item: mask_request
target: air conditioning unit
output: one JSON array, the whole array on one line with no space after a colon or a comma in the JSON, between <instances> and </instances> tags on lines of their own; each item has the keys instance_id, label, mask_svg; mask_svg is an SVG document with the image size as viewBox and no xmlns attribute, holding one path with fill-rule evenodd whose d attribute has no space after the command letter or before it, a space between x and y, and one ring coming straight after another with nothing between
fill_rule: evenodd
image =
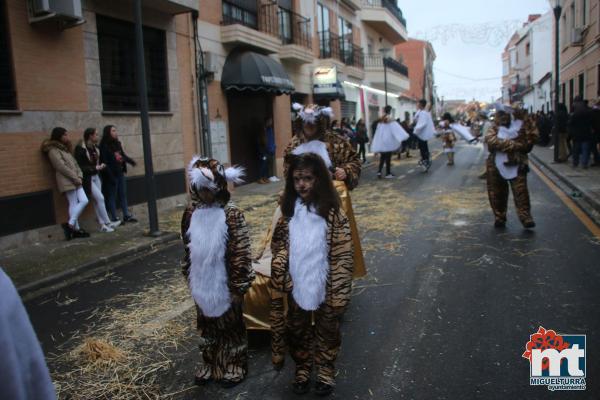
<instances>
[{"instance_id":1,"label":"air conditioning unit","mask_svg":"<svg viewBox=\"0 0 600 400\"><path fill-rule=\"evenodd\" d=\"M64 29L76 26L85 22L82 12L81 0L28 0L28 4L29 22L33 24L43 21L54 21L58 22L61 28Z\"/></svg>"},{"instance_id":2,"label":"air conditioning unit","mask_svg":"<svg viewBox=\"0 0 600 400\"><path fill-rule=\"evenodd\" d=\"M583 43L583 33L584 29L582 28L573 28L571 32L571 45L582 45Z\"/></svg>"},{"instance_id":3,"label":"air conditioning unit","mask_svg":"<svg viewBox=\"0 0 600 400\"><path fill-rule=\"evenodd\" d=\"M216 53L208 52L203 52L204 64L204 69L206 72L213 73L217 73L221 68L221 66L219 62L219 57Z\"/></svg>"}]
</instances>

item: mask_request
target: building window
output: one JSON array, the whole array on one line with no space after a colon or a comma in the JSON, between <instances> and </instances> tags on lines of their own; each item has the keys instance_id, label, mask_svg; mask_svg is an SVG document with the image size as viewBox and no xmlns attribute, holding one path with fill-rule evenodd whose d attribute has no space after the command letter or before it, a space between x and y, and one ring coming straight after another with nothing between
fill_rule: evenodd
<instances>
[{"instance_id":1,"label":"building window","mask_svg":"<svg viewBox=\"0 0 600 400\"><path fill-rule=\"evenodd\" d=\"M582 99L585 98L584 94L585 90L584 73L580 73L578 77L578 94Z\"/></svg>"},{"instance_id":2,"label":"building window","mask_svg":"<svg viewBox=\"0 0 600 400\"><path fill-rule=\"evenodd\" d=\"M0 0L0 109L7 110L13 110L17 108L16 99L16 94L14 82L12 59L10 49L8 27L6 11L6 5L4 0Z\"/></svg>"},{"instance_id":3,"label":"building window","mask_svg":"<svg viewBox=\"0 0 600 400\"><path fill-rule=\"evenodd\" d=\"M103 107L104 111L139 111L139 103L136 76L135 41L134 23L124 21L98 15L96 16L97 26ZM148 102L150 111L169 111L169 95L166 50L166 39L165 32L161 30L144 26L143 28L146 74L147 78Z\"/></svg>"},{"instance_id":4,"label":"building window","mask_svg":"<svg viewBox=\"0 0 600 400\"><path fill-rule=\"evenodd\" d=\"M571 79L569 81L569 102L568 106L570 111L571 111L574 97L574 81L575 80Z\"/></svg>"},{"instance_id":5,"label":"building window","mask_svg":"<svg viewBox=\"0 0 600 400\"><path fill-rule=\"evenodd\" d=\"M561 88L561 102L566 105L566 84L564 83L562 83Z\"/></svg>"},{"instance_id":6,"label":"building window","mask_svg":"<svg viewBox=\"0 0 600 400\"><path fill-rule=\"evenodd\" d=\"M340 40L340 54L342 55L343 61L347 64L353 64L353 51L352 24L341 17L338 17L338 29Z\"/></svg>"},{"instance_id":7,"label":"building window","mask_svg":"<svg viewBox=\"0 0 600 400\"><path fill-rule=\"evenodd\" d=\"M528 56L530 55L530 43L526 43L525 50L525 55Z\"/></svg>"},{"instance_id":8,"label":"building window","mask_svg":"<svg viewBox=\"0 0 600 400\"><path fill-rule=\"evenodd\" d=\"M257 2L250 0L224 0L222 3L222 16L224 25L241 24L250 27L254 29L258 29L257 6Z\"/></svg>"},{"instance_id":9,"label":"building window","mask_svg":"<svg viewBox=\"0 0 600 400\"><path fill-rule=\"evenodd\" d=\"M321 58L327 58L331 57L330 29L329 13L329 9L318 2L317 7L317 28L319 39L320 52Z\"/></svg>"},{"instance_id":10,"label":"building window","mask_svg":"<svg viewBox=\"0 0 600 400\"><path fill-rule=\"evenodd\" d=\"M588 10L587 4L587 0L582 0L582 24L584 27L587 23L587 8Z\"/></svg>"}]
</instances>

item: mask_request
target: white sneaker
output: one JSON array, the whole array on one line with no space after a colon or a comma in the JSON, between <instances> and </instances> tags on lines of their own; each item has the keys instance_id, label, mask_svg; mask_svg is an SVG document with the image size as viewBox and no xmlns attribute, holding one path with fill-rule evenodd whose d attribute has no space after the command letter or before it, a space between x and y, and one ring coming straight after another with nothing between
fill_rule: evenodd
<instances>
[{"instance_id":1,"label":"white sneaker","mask_svg":"<svg viewBox=\"0 0 600 400\"><path fill-rule=\"evenodd\" d=\"M115 228L119 226L120 224L121 226L122 221L120 220L115 220L117 221L113 221L107 224L109 227L114 229Z\"/></svg>"},{"instance_id":2,"label":"white sneaker","mask_svg":"<svg viewBox=\"0 0 600 400\"><path fill-rule=\"evenodd\" d=\"M114 229L108 225L107 224L103 224L100 229L100 232L106 232L104 233L114 232Z\"/></svg>"},{"instance_id":3,"label":"white sneaker","mask_svg":"<svg viewBox=\"0 0 600 400\"><path fill-rule=\"evenodd\" d=\"M275 176L271 176L271 177L267 179L272 182L277 182L281 180Z\"/></svg>"}]
</instances>

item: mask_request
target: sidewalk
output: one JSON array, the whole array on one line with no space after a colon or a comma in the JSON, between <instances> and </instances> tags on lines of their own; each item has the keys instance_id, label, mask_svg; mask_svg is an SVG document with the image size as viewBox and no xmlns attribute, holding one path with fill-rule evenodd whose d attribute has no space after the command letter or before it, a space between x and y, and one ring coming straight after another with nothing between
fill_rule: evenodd
<instances>
[{"instance_id":1,"label":"sidewalk","mask_svg":"<svg viewBox=\"0 0 600 400\"><path fill-rule=\"evenodd\" d=\"M586 170L581 167L574 168L571 162L559 163L554 163L553 158L553 147L538 147L536 146L530 155L531 160L537 165L550 171L559 181L559 186L569 195L587 212L598 221L600 214L600 167L590 167Z\"/></svg>"},{"instance_id":2,"label":"sidewalk","mask_svg":"<svg viewBox=\"0 0 600 400\"><path fill-rule=\"evenodd\" d=\"M158 237L147 236L148 226L146 215L137 215L140 222L121 225L113 233L102 233L92 230L89 238L57 242L40 242L3 251L0 255L0 265L12 279L22 295L72 279L87 271L109 265L140 253L151 251L155 247L175 242L180 239L180 224L183 207L178 207L159 212L159 225L162 235ZM244 208L256 207L267 202L273 202L283 186L283 181L275 183L265 184L252 183L236 188L232 196L234 201Z\"/></svg>"}]
</instances>

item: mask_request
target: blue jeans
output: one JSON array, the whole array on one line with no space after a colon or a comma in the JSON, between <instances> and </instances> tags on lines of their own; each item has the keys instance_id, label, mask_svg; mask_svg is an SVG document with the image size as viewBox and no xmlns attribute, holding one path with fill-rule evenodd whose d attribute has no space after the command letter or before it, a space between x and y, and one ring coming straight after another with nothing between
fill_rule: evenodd
<instances>
[{"instance_id":1,"label":"blue jeans","mask_svg":"<svg viewBox=\"0 0 600 400\"><path fill-rule=\"evenodd\" d=\"M579 164L580 158L581 155L581 163L583 167L587 167L589 163L590 156L591 150L591 141L573 141L573 155L572 153L573 160L573 164L576 168Z\"/></svg>"},{"instance_id":2,"label":"blue jeans","mask_svg":"<svg viewBox=\"0 0 600 400\"><path fill-rule=\"evenodd\" d=\"M259 166L259 178L268 178L268 163L269 159L268 155L264 154L265 155L260 155Z\"/></svg>"},{"instance_id":3,"label":"blue jeans","mask_svg":"<svg viewBox=\"0 0 600 400\"><path fill-rule=\"evenodd\" d=\"M104 185L106 207L112 221L118 220L116 205L117 197L119 198L120 207L123 213L123 217L126 218L131 216L128 210L127 198L126 183L125 175L119 175L114 182L105 182Z\"/></svg>"}]
</instances>

